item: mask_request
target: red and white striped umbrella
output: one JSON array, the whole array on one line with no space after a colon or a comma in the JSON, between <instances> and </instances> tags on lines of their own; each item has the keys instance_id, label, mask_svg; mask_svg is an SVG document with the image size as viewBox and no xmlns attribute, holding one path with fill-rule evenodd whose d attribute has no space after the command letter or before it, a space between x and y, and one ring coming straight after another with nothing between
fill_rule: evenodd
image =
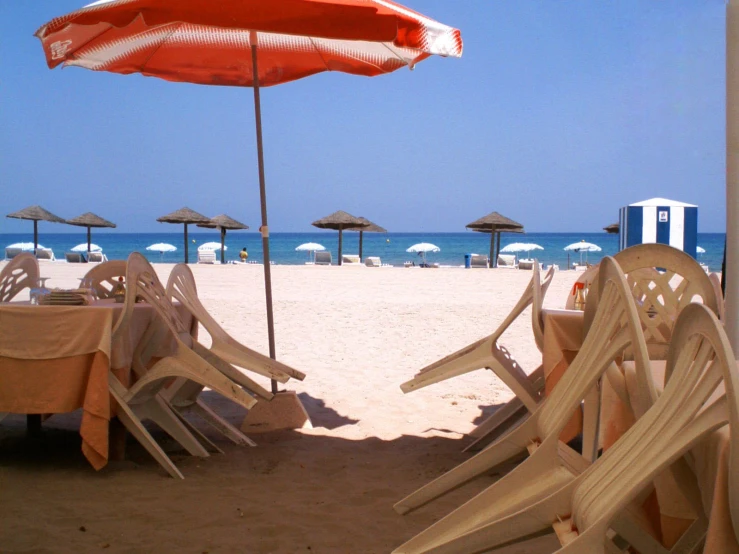
<instances>
[{"instance_id":1,"label":"red and white striped umbrella","mask_svg":"<svg viewBox=\"0 0 739 554\"><path fill-rule=\"evenodd\" d=\"M53 68L61 64L124 74L139 73L172 81L212 85L248 86L254 89L260 186L265 283L270 356L275 357L267 213L266 207L259 88L291 81L324 71L335 71L366 76L374 76L413 66L432 55L460 57L463 49L460 31L440 23L389 0L101 0L72 13L56 18L39 28L36 35L42 42L48 66Z\"/></svg>"}]
</instances>

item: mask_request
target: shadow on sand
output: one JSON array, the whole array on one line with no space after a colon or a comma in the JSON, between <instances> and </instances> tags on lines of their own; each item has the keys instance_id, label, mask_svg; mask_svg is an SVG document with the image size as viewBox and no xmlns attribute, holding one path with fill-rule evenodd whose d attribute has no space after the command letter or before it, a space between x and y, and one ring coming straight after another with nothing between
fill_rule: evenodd
<instances>
[{"instance_id":1,"label":"shadow on sand","mask_svg":"<svg viewBox=\"0 0 739 554\"><path fill-rule=\"evenodd\" d=\"M4 551L73 552L87 551L128 552L180 551L185 552L313 553L332 554L389 552L495 480L486 476L409 515L400 516L391 509L396 501L469 457L461 451L463 441L444 437L401 436L388 441L370 437L360 440L290 431L252 435L258 447L238 447L201 422L192 421L225 452L206 458L191 457L156 427L146 425L185 476L183 481L170 478L135 440L128 438L126 461L113 463L96 473L80 453L79 412L55 416L45 423L40 438L26 438L24 416L9 416L0 425L0 541ZM355 422L326 407L321 400L301 395L317 425L332 429ZM552 537L497 551L506 554L536 554L554 551ZM226 418L237 426L245 413L231 409Z\"/></svg>"}]
</instances>

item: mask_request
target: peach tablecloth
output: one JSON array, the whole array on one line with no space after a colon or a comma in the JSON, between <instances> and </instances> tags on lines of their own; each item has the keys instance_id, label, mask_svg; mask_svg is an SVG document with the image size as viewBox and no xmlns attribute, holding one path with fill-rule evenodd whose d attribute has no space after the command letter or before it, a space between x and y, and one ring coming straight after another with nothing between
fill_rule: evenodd
<instances>
[{"instance_id":1,"label":"peach tablecloth","mask_svg":"<svg viewBox=\"0 0 739 554\"><path fill-rule=\"evenodd\" d=\"M731 440L728 428L717 431L690 452L688 457L694 470L702 496L703 509L710 520L704 553L739 554L739 545L731 523L728 500L728 452ZM546 309L543 313L544 331L543 367L545 372L547 393L552 389L579 350L582 342L584 312ZM601 423L601 434L606 443L611 444L633 424L633 415L629 407L624 405L605 379L603 385L603 407ZM660 505L662 534L670 544L675 537L666 526L667 522L674 523L677 528L685 528L680 520L684 507L675 503L669 506ZM626 373L627 389L631 389L635 381L632 364L626 363L624 367ZM663 381L664 364L653 363L655 380L660 385Z\"/></svg>"},{"instance_id":2,"label":"peach tablecloth","mask_svg":"<svg viewBox=\"0 0 739 554\"><path fill-rule=\"evenodd\" d=\"M99 469L106 465L108 458L108 425L111 415L110 398L108 392L108 370L112 369L121 382L127 385L133 353L154 316L154 312L149 304L136 304L127 333L112 342L111 331L123 306L110 300L101 300L90 306L37 306L24 303L0 304L0 412L31 414L70 412L82 407L83 415L80 429L83 453L94 468ZM196 324L183 307L177 306L188 327ZM173 350L166 343L157 354L165 355Z\"/></svg>"}]
</instances>

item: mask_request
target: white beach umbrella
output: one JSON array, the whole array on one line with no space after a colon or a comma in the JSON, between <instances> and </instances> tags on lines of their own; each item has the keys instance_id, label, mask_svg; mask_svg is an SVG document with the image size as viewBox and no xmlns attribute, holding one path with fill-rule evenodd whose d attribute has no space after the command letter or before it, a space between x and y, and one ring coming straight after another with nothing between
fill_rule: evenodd
<instances>
[{"instance_id":1,"label":"white beach umbrella","mask_svg":"<svg viewBox=\"0 0 739 554\"><path fill-rule=\"evenodd\" d=\"M221 246L220 242L208 242L203 244L198 247L198 251L213 251L220 250ZM224 251L227 251L228 247L224 245L223 247Z\"/></svg>"},{"instance_id":2,"label":"white beach umbrella","mask_svg":"<svg viewBox=\"0 0 739 554\"><path fill-rule=\"evenodd\" d=\"M316 251L324 251L325 247L321 244L309 242L310 243L304 243L295 248L296 251L305 251L309 252L310 257L314 258Z\"/></svg>"},{"instance_id":3,"label":"white beach umbrella","mask_svg":"<svg viewBox=\"0 0 739 554\"><path fill-rule=\"evenodd\" d=\"M82 243L77 245L70 250L73 252L88 252L88 243ZM90 252L102 252L102 248L94 243L90 243Z\"/></svg>"},{"instance_id":4,"label":"white beach umbrella","mask_svg":"<svg viewBox=\"0 0 739 554\"><path fill-rule=\"evenodd\" d=\"M6 248L20 249L23 251L34 251L34 242L21 242L19 243L14 243L10 245L6 246ZM38 243L38 249L43 250L47 250L49 249Z\"/></svg>"},{"instance_id":5,"label":"white beach umbrella","mask_svg":"<svg viewBox=\"0 0 739 554\"><path fill-rule=\"evenodd\" d=\"M587 259L587 252L598 252L602 250L600 247L592 243L588 243L583 240L577 243L570 244L563 249L566 251L575 251L580 253L580 262L582 265L582 253L586 251L586 261Z\"/></svg>"},{"instance_id":6,"label":"white beach umbrella","mask_svg":"<svg viewBox=\"0 0 739 554\"><path fill-rule=\"evenodd\" d=\"M296 251L306 251L310 252L317 251L324 251L325 247L321 244L309 242L310 243L305 243L300 245L295 248Z\"/></svg>"},{"instance_id":7,"label":"white beach umbrella","mask_svg":"<svg viewBox=\"0 0 739 554\"><path fill-rule=\"evenodd\" d=\"M706 252L707 251L703 248L699 246L696 247L696 252L700 254L702 254Z\"/></svg>"},{"instance_id":8,"label":"white beach umbrella","mask_svg":"<svg viewBox=\"0 0 739 554\"><path fill-rule=\"evenodd\" d=\"M177 250L176 246L166 243L156 243L146 247L146 250L157 251L161 253L168 252L173 252Z\"/></svg>"},{"instance_id":9,"label":"white beach umbrella","mask_svg":"<svg viewBox=\"0 0 739 554\"><path fill-rule=\"evenodd\" d=\"M413 245L406 250L406 252L414 253L418 253L422 255L423 265L426 265L426 252L439 252L440 248L437 246L430 243L419 243Z\"/></svg>"},{"instance_id":10,"label":"white beach umbrella","mask_svg":"<svg viewBox=\"0 0 739 554\"><path fill-rule=\"evenodd\" d=\"M532 243L513 243L508 245L501 249L501 252L508 253L513 252L517 252L522 251L529 252L533 250L543 250L544 248L538 244Z\"/></svg>"}]
</instances>

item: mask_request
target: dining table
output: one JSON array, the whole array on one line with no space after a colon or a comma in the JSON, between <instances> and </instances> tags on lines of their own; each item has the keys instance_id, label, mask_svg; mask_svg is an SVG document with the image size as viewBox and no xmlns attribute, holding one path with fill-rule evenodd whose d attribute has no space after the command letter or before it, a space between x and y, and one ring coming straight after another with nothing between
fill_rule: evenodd
<instances>
[{"instance_id":1,"label":"dining table","mask_svg":"<svg viewBox=\"0 0 739 554\"><path fill-rule=\"evenodd\" d=\"M111 450L123 451L123 445L110 445L111 422L115 415L115 406L107 389L110 371L127 388L133 380L131 369L134 352L155 317L155 312L150 304L136 303L126 329L114 338L112 331L125 305L112 299L97 299L86 305L40 305L27 302L0 303L0 413L29 414L56 414L82 410L80 429L83 454L94 468L99 470L107 464ZM185 325L193 334L197 335L197 323L183 305L174 303ZM176 351L176 341L171 337L161 342L155 357L164 357ZM118 440L125 441L125 433L118 432Z\"/></svg>"},{"instance_id":2,"label":"dining table","mask_svg":"<svg viewBox=\"0 0 739 554\"><path fill-rule=\"evenodd\" d=\"M704 553L739 554L739 544L732 524L728 498L729 484L729 455L731 436L727 426L715 431L690 451L685 458L696 479L703 509L708 521ZM545 396L552 390L579 352L584 338L584 312L579 310L543 309L542 313L543 329L543 366L545 377ZM695 518L695 511L679 490L669 487L669 480L662 478L656 491L645 503L645 509L652 526L652 530L666 547L671 547ZM629 403L622 400L605 377L601 384L600 445L606 449L615 443L634 423L635 417ZM630 361L620 364L630 397L636 394L635 366ZM650 365L658 392L663 389L665 364L664 360L651 360ZM582 426L582 415L577 412L560 438L566 438Z\"/></svg>"}]
</instances>

